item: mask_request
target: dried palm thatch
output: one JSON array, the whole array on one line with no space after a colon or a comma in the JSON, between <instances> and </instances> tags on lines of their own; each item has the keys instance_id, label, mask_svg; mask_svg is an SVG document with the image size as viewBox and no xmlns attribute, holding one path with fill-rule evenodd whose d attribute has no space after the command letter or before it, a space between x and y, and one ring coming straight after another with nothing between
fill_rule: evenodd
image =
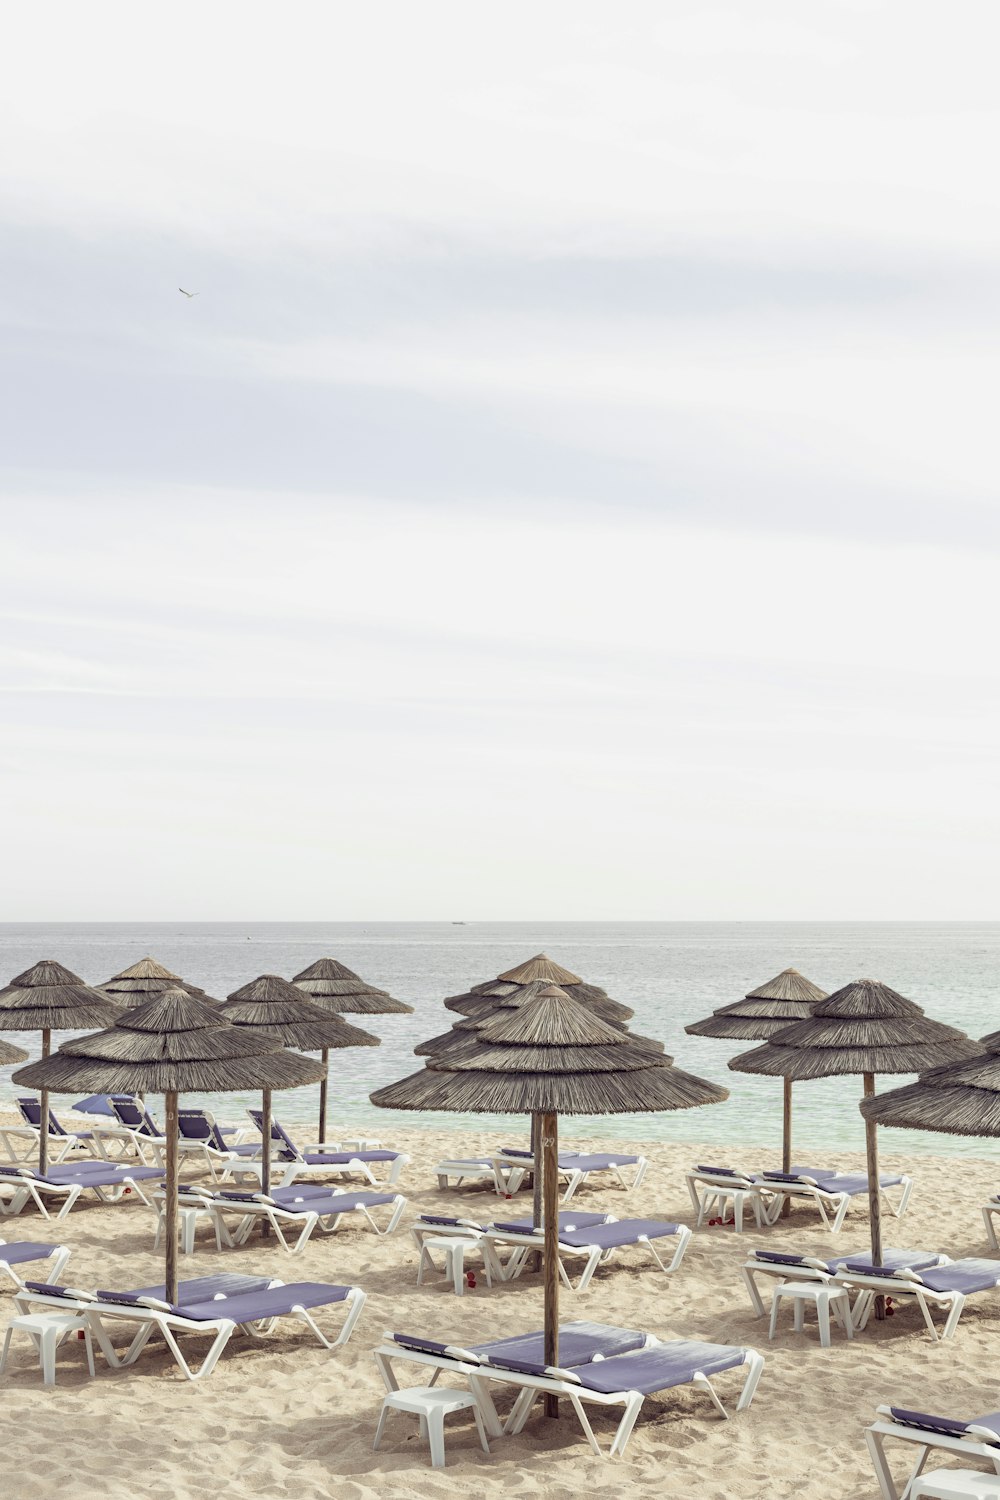
<instances>
[{"instance_id":1,"label":"dried palm thatch","mask_svg":"<svg viewBox=\"0 0 1000 1500\"><path fill-rule=\"evenodd\" d=\"M557 983L576 999L606 1020L623 1025L635 1014L630 1008L611 999L602 988L585 983L556 964L544 954L540 954L493 980L473 985L468 992L447 998L444 1002L446 1008L473 1018L487 1016L499 1007L517 1005L537 995L545 985ZM564 981L557 978L558 973L570 976ZM527 977L516 979L511 976L519 974Z\"/></svg>"},{"instance_id":2,"label":"dried palm thatch","mask_svg":"<svg viewBox=\"0 0 1000 1500\"><path fill-rule=\"evenodd\" d=\"M861 1106L863 1116L874 1124L975 1137L1000 1137L1000 1031L982 1038L975 1055L959 1062L928 1069L916 1082L864 1100Z\"/></svg>"},{"instance_id":3,"label":"dried palm thatch","mask_svg":"<svg viewBox=\"0 0 1000 1500\"><path fill-rule=\"evenodd\" d=\"M876 1075L913 1073L970 1056L976 1051L975 1044L958 1029L930 1020L918 1006L881 982L865 979L851 983L817 1004L809 1017L785 1027L762 1046L732 1059L728 1065L734 1070L802 1080L835 1075L860 1074Z\"/></svg>"},{"instance_id":4,"label":"dried palm thatch","mask_svg":"<svg viewBox=\"0 0 1000 1500\"><path fill-rule=\"evenodd\" d=\"M372 1102L383 1107L422 1110L453 1110L477 1113L574 1113L597 1114L660 1111L720 1102L728 1096L728 1091L674 1067L670 1059L593 1014L561 987L546 984L531 1000L474 1030L462 1032L463 1044L431 1059L422 1071L372 1094Z\"/></svg>"},{"instance_id":5,"label":"dried palm thatch","mask_svg":"<svg viewBox=\"0 0 1000 1500\"><path fill-rule=\"evenodd\" d=\"M10 1043L0 1040L0 1066L9 1066L27 1059L29 1053Z\"/></svg>"},{"instance_id":6,"label":"dried palm thatch","mask_svg":"<svg viewBox=\"0 0 1000 1500\"><path fill-rule=\"evenodd\" d=\"M543 953L540 953L499 975L498 979L521 985L537 980L541 980L548 984L555 984L561 987L578 985L584 982L581 977L562 967Z\"/></svg>"},{"instance_id":7,"label":"dried palm thatch","mask_svg":"<svg viewBox=\"0 0 1000 1500\"><path fill-rule=\"evenodd\" d=\"M174 987L210 999L200 988L185 981L154 959L147 956L124 969L97 987L120 1005L139 1005L156 995Z\"/></svg>"},{"instance_id":8,"label":"dried palm thatch","mask_svg":"<svg viewBox=\"0 0 1000 1500\"><path fill-rule=\"evenodd\" d=\"M0 992L0 1030L80 1030L88 1026L110 1024L119 1015L119 1007L100 991L85 984L81 978L56 961L44 960L17 976Z\"/></svg>"},{"instance_id":9,"label":"dried palm thatch","mask_svg":"<svg viewBox=\"0 0 1000 1500\"><path fill-rule=\"evenodd\" d=\"M322 958L293 977L293 982L319 1006L325 1010L338 1013L381 1014L401 1014L414 1012L412 1006L393 997L383 990L369 985L345 965L332 958Z\"/></svg>"},{"instance_id":10,"label":"dried palm thatch","mask_svg":"<svg viewBox=\"0 0 1000 1500\"><path fill-rule=\"evenodd\" d=\"M342 1020L338 1015L326 1011L315 1005L293 984L275 975L262 975L233 992L220 1007L223 1016L236 1025L269 1033L282 1043L308 1051L380 1045L379 1038Z\"/></svg>"},{"instance_id":11,"label":"dried palm thatch","mask_svg":"<svg viewBox=\"0 0 1000 1500\"><path fill-rule=\"evenodd\" d=\"M788 968L763 985L750 992L741 1000L718 1009L706 1020L686 1025L685 1030L688 1034L722 1039L745 1040L765 1040L796 1020L808 1017L817 1003L826 998L826 993L793 968Z\"/></svg>"}]
</instances>

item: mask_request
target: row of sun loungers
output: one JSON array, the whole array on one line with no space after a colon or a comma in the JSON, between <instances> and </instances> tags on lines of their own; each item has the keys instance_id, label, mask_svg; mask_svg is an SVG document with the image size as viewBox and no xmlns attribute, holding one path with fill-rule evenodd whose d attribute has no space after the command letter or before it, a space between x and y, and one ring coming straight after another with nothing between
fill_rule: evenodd
<instances>
[{"instance_id":1,"label":"row of sun loungers","mask_svg":"<svg viewBox=\"0 0 1000 1500\"><path fill-rule=\"evenodd\" d=\"M841 1229L853 1198L868 1196L868 1178L860 1174L847 1174L821 1168L794 1166L790 1172L770 1171L750 1173L731 1167L700 1164L686 1174L687 1185L699 1228L712 1215L725 1218L731 1204L737 1233L742 1231L747 1209L753 1213L757 1227L764 1228L777 1222L787 1201L806 1202L816 1207L825 1226L835 1234ZM883 1208L895 1218L905 1213L912 1190L912 1179L904 1174L883 1174L879 1178Z\"/></svg>"},{"instance_id":2,"label":"row of sun loungers","mask_svg":"<svg viewBox=\"0 0 1000 1500\"><path fill-rule=\"evenodd\" d=\"M473 1158L449 1158L439 1163L434 1169L440 1189L446 1189L454 1178L456 1187L460 1187L467 1181L486 1179L500 1196L511 1196L521 1188L533 1169L532 1151L506 1146L498 1155ZM648 1158L639 1155L561 1151L558 1158L559 1174L565 1185L562 1201L564 1205L570 1202L579 1187L593 1175L610 1175L625 1192L641 1184L648 1169ZM625 1173L625 1168L632 1169L630 1176Z\"/></svg>"},{"instance_id":3,"label":"row of sun loungers","mask_svg":"<svg viewBox=\"0 0 1000 1500\"><path fill-rule=\"evenodd\" d=\"M190 1254L194 1248L194 1226L202 1216L214 1227L217 1249L242 1247L259 1224L266 1221L283 1251L294 1254L302 1251L314 1233L333 1234L345 1214L357 1214L378 1236L390 1235L397 1227L408 1201L400 1194L360 1191L338 1192L321 1185L303 1185L273 1189L270 1194L232 1189L208 1189L183 1183L178 1194L183 1229L181 1250ZM154 1248L158 1246L163 1226L163 1191L155 1193L159 1213ZM387 1221L380 1223L371 1210L389 1209Z\"/></svg>"}]
</instances>

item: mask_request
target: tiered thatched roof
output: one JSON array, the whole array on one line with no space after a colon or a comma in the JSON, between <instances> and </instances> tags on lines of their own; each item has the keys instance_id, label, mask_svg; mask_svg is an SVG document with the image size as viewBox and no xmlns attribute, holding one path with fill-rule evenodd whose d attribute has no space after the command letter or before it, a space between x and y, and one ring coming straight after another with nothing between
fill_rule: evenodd
<instances>
[{"instance_id":1,"label":"tiered thatched roof","mask_svg":"<svg viewBox=\"0 0 1000 1500\"><path fill-rule=\"evenodd\" d=\"M29 1055L26 1051L10 1043L0 1040L0 1066L8 1066L26 1060Z\"/></svg>"},{"instance_id":2,"label":"tiered thatched roof","mask_svg":"<svg viewBox=\"0 0 1000 1500\"><path fill-rule=\"evenodd\" d=\"M174 988L139 1006L120 1011L115 1024L106 1030L67 1041L54 1053L16 1072L13 1082L43 1089L79 1093L125 1093L214 1092L287 1088L318 1081L324 1071L320 1063L285 1050L270 1036L231 1024L221 1013L221 1007Z\"/></svg>"},{"instance_id":3,"label":"tiered thatched roof","mask_svg":"<svg viewBox=\"0 0 1000 1500\"><path fill-rule=\"evenodd\" d=\"M770 981L751 991L741 1000L716 1010L706 1020L686 1025L685 1030L688 1034L715 1038L739 1040L765 1040L797 1020L808 1017L817 1003L826 998L826 993L793 968L787 968Z\"/></svg>"},{"instance_id":4,"label":"tiered thatched roof","mask_svg":"<svg viewBox=\"0 0 1000 1500\"><path fill-rule=\"evenodd\" d=\"M227 1021L273 1038L281 1043L310 1051L362 1046L379 1046L378 1038L312 1003L294 984L274 975L262 975L232 993L219 1009Z\"/></svg>"},{"instance_id":5,"label":"tiered thatched roof","mask_svg":"<svg viewBox=\"0 0 1000 1500\"><path fill-rule=\"evenodd\" d=\"M431 1059L423 1070L370 1095L374 1104L390 1108L512 1114L539 1113L600 1114L664 1111L723 1101L729 1091L675 1068L665 1056L600 1018L559 986L547 985L529 1001L467 1033L466 1045Z\"/></svg>"},{"instance_id":6,"label":"tiered thatched roof","mask_svg":"<svg viewBox=\"0 0 1000 1500\"><path fill-rule=\"evenodd\" d=\"M468 992L444 1000L445 1007L473 1019L487 1018L508 1003L514 1006L536 995L547 985L556 984L602 1019L613 1024L623 1025L635 1014L630 1008L611 999L603 989L589 984L542 953L489 981L472 986Z\"/></svg>"},{"instance_id":7,"label":"tiered thatched roof","mask_svg":"<svg viewBox=\"0 0 1000 1500\"><path fill-rule=\"evenodd\" d=\"M731 1060L728 1066L737 1071L787 1077L797 1080L849 1074L907 1074L966 1058L976 1052L976 1045L958 1029L927 1019L921 1008L881 982L861 978L817 1003L810 1016L779 1031L766 1044Z\"/></svg>"},{"instance_id":8,"label":"tiered thatched roof","mask_svg":"<svg viewBox=\"0 0 1000 1500\"><path fill-rule=\"evenodd\" d=\"M974 1055L961 1061L929 1069L916 1082L865 1100L861 1106L863 1116L879 1125L916 1129L967 1136L1000 1137L1000 1031L982 1038Z\"/></svg>"},{"instance_id":9,"label":"tiered thatched roof","mask_svg":"<svg viewBox=\"0 0 1000 1500\"><path fill-rule=\"evenodd\" d=\"M147 956L121 971L97 987L120 1005L139 1005L156 995L173 988L179 988L208 999L199 987L190 984L152 958Z\"/></svg>"},{"instance_id":10,"label":"tiered thatched roof","mask_svg":"<svg viewBox=\"0 0 1000 1500\"><path fill-rule=\"evenodd\" d=\"M81 978L56 961L44 960L15 977L0 993L0 1030L29 1031L71 1030L79 1031L90 1026L111 1024L121 1011L103 992L85 984Z\"/></svg>"},{"instance_id":11,"label":"tiered thatched roof","mask_svg":"<svg viewBox=\"0 0 1000 1500\"><path fill-rule=\"evenodd\" d=\"M322 958L295 975L292 981L322 1009L335 1013L390 1014L412 1013L414 1008L410 1005L394 998L385 991L369 985L345 965L332 958Z\"/></svg>"}]
</instances>

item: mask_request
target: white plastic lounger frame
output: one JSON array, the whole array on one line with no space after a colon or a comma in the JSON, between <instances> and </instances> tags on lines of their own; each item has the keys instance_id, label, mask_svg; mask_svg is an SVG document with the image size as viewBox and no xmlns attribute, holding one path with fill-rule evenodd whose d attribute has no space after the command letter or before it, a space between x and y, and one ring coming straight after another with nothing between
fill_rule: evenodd
<instances>
[{"instance_id":1,"label":"white plastic lounger frame","mask_svg":"<svg viewBox=\"0 0 1000 1500\"><path fill-rule=\"evenodd\" d=\"M993 1221L993 1216L1000 1214L1000 1195L994 1195L982 1209L982 1214L985 1226L989 1248L995 1252L1000 1252L1000 1246Z\"/></svg>"},{"instance_id":2,"label":"white plastic lounger frame","mask_svg":"<svg viewBox=\"0 0 1000 1500\"><path fill-rule=\"evenodd\" d=\"M850 1271L846 1269L838 1270L834 1282L858 1293L853 1310L855 1331L862 1331L866 1326L876 1297L881 1294L894 1298L911 1297L916 1301L929 1334L935 1342L953 1337L969 1294L956 1290L936 1290L924 1285L918 1272L899 1270L893 1275L879 1276ZM932 1307L946 1314L943 1326L939 1334L931 1315ZM998 1262L996 1286L1000 1287L1000 1262Z\"/></svg>"},{"instance_id":3,"label":"white plastic lounger frame","mask_svg":"<svg viewBox=\"0 0 1000 1500\"><path fill-rule=\"evenodd\" d=\"M830 1282L834 1277L824 1260L805 1256L799 1264L783 1264L763 1261L750 1257L740 1269L757 1318L768 1314L755 1279L760 1275L782 1283L789 1280L804 1281Z\"/></svg>"},{"instance_id":4,"label":"white plastic lounger frame","mask_svg":"<svg viewBox=\"0 0 1000 1500\"><path fill-rule=\"evenodd\" d=\"M0 1126L0 1139L8 1162L12 1164L27 1163L38 1156L41 1140L41 1132L38 1128L24 1124ZM91 1147L93 1143L69 1132L56 1134L50 1132L47 1137L48 1157L50 1164L57 1165L63 1163L76 1152L92 1157Z\"/></svg>"},{"instance_id":5,"label":"white plastic lounger frame","mask_svg":"<svg viewBox=\"0 0 1000 1500\"><path fill-rule=\"evenodd\" d=\"M864 1433L879 1485L881 1500L908 1500L914 1481L920 1476L931 1453L946 1453L965 1459L973 1458L983 1460L992 1465L995 1474L1000 1475L1000 1443L995 1432L988 1428L978 1429L972 1423L962 1436L932 1433L894 1420L891 1406L881 1404L877 1409L877 1419ZM916 1459L902 1487L898 1487L889 1468L885 1453L886 1439L896 1439L919 1448Z\"/></svg>"},{"instance_id":6,"label":"white plastic lounger frame","mask_svg":"<svg viewBox=\"0 0 1000 1500\"><path fill-rule=\"evenodd\" d=\"M381 1237L389 1236L397 1227L408 1202L404 1196L397 1194L392 1197L390 1218L384 1228L380 1228L365 1203L359 1202L334 1212L323 1212L320 1199L316 1208L310 1206L311 1200L304 1200L298 1209L291 1209L270 1199L256 1202L226 1199L219 1194L211 1198L211 1211L228 1243L236 1247L246 1244L256 1224L263 1218L267 1220L283 1250L291 1254L300 1253L316 1229L323 1234L334 1234L344 1213L357 1212L361 1214L375 1234ZM240 1220L231 1230L224 1223L225 1214L237 1214ZM286 1235L284 1229L300 1231L292 1244ZM334 1196L349 1198L349 1194L338 1193Z\"/></svg>"},{"instance_id":7,"label":"white plastic lounger frame","mask_svg":"<svg viewBox=\"0 0 1000 1500\"><path fill-rule=\"evenodd\" d=\"M17 1177L0 1176L0 1190L6 1187L14 1188L11 1198L0 1197L0 1216L17 1216L29 1202L33 1202L45 1218L61 1219L67 1215L84 1191L94 1191L102 1202L117 1203L129 1192L133 1192L141 1202L151 1207L150 1201L137 1181L124 1171L117 1183L96 1185L83 1176L77 1181L57 1184L38 1179L30 1168L22 1168ZM57 1215L50 1214L45 1202L46 1197L52 1199L65 1198Z\"/></svg>"},{"instance_id":8,"label":"white plastic lounger frame","mask_svg":"<svg viewBox=\"0 0 1000 1500\"><path fill-rule=\"evenodd\" d=\"M457 1179L455 1185L459 1189L466 1180L486 1178L498 1194L502 1194L507 1190L497 1170L492 1158L483 1157L474 1159L447 1159L437 1164L433 1169L440 1189L445 1190L449 1187L451 1178Z\"/></svg>"},{"instance_id":9,"label":"white plastic lounger frame","mask_svg":"<svg viewBox=\"0 0 1000 1500\"><path fill-rule=\"evenodd\" d=\"M651 1237L645 1234L638 1234L633 1242L609 1247L596 1244L576 1245L558 1241L560 1282L568 1289L582 1292L586 1289L598 1267L607 1263L617 1252L641 1247L647 1250L661 1271L669 1275L678 1271L693 1233L686 1225L678 1225L671 1236ZM511 1248L513 1253L502 1267L502 1280L513 1280L519 1276L527 1264L530 1252L544 1248L543 1231L519 1233L491 1227L483 1238L494 1252L501 1246ZM575 1288L564 1265L564 1258L585 1257L585 1264ZM665 1260L656 1247L664 1237L676 1241L672 1258ZM607 1224L622 1222L608 1215ZM578 1232L586 1234L586 1226Z\"/></svg>"},{"instance_id":10,"label":"white plastic lounger frame","mask_svg":"<svg viewBox=\"0 0 1000 1500\"><path fill-rule=\"evenodd\" d=\"M560 1152L558 1177L567 1183L561 1201L565 1205L571 1201L580 1186L593 1174L610 1172L626 1192L641 1185L648 1169L648 1159L642 1155L638 1157L631 1181L627 1179L621 1166L613 1158L600 1167L578 1167L571 1164L572 1151ZM532 1169L533 1163L528 1156L499 1153L492 1161L494 1174L499 1192L512 1195L517 1192ZM575 1153L584 1156L612 1154L595 1153ZM621 1153L628 1156L634 1153Z\"/></svg>"},{"instance_id":11,"label":"white plastic lounger frame","mask_svg":"<svg viewBox=\"0 0 1000 1500\"><path fill-rule=\"evenodd\" d=\"M378 1191L395 1186L403 1169L411 1159L406 1153L398 1153L390 1165L386 1179L377 1178L370 1164L358 1158L352 1158L344 1163L309 1163L304 1160L287 1161L277 1154L272 1155L270 1166L271 1187L292 1187L300 1180L361 1175L370 1187ZM262 1182L263 1162L261 1158L251 1159L235 1156L227 1163L222 1163L221 1178L236 1181L247 1178L258 1183ZM307 1146L309 1153L318 1150L341 1155L334 1146L329 1145L322 1147Z\"/></svg>"},{"instance_id":12,"label":"white plastic lounger frame","mask_svg":"<svg viewBox=\"0 0 1000 1500\"><path fill-rule=\"evenodd\" d=\"M594 1454L603 1456L583 1405L625 1406L608 1457L622 1456L646 1396L640 1391L598 1392L579 1385L571 1370L536 1375L491 1365L471 1352L455 1346L442 1355L401 1347L388 1332L384 1343L375 1350L375 1358L387 1390L394 1391L400 1389L391 1362L396 1359L433 1367L432 1385L443 1370L463 1375L475 1395L488 1434L493 1437L521 1432L539 1395L552 1394L569 1399ZM736 1411L749 1408L764 1368L764 1358L758 1352L746 1349L743 1362L748 1368ZM489 1388L490 1381L521 1387L506 1423L501 1426ZM707 1376L697 1371L690 1382L706 1391L721 1416L728 1419L728 1413ZM665 1341L647 1335L643 1349L661 1347Z\"/></svg>"},{"instance_id":13,"label":"white plastic lounger frame","mask_svg":"<svg viewBox=\"0 0 1000 1500\"><path fill-rule=\"evenodd\" d=\"M792 1183L768 1179L765 1186L775 1194L771 1217L772 1224L777 1221L786 1198L803 1199L816 1205L825 1227L833 1233L840 1232L853 1197L864 1197L867 1203L867 1188L851 1192L838 1191L836 1176L820 1180L804 1174L797 1181ZM880 1199L884 1211L898 1219L905 1214L913 1187L913 1179L901 1173L899 1200L896 1204L889 1196L889 1187L880 1187Z\"/></svg>"},{"instance_id":14,"label":"white plastic lounger frame","mask_svg":"<svg viewBox=\"0 0 1000 1500\"><path fill-rule=\"evenodd\" d=\"M305 1324L326 1349L336 1349L348 1341L367 1301L365 1291L352 1286L343 1300L332 1305L346 1307L346 1317L336 1338L330 1340L318 1326L309 1309L297 1304L276 1317L249 1324L240 1324L225 1316L226 1297L218 1298L220 1312L216 1320L193 1320L185 1318L154 1298L143 1298L141 1304L119 1304L101 1300L93 1293L73 1291L73 1300L46 1296L31 1291L19 1293L15 1300L20 1313L37 1306L79 1311L110 1367L118 1370L134 1364L154 1333L160 1332L176 1364L186 1379L193 1382L210 1374L233 1334L239 1329L251 1338L263 1340L283 1317L291 1317ZM203 1336L214 1333L215 1338L198 1368L189 1364L178 1343L178 1337L186 1333ZM116 1320L140 1324L139 1328L123 1355L116 1352L105 1324ZM275 1279L271 1288L279 1288L283 1283Z\"/></svg>"},{"instance_id":15,"label":"white plastic lounger frame","mask_svg":"<svg viewBox=\"0 0 1000 1500\"><path fill-rule=\"evenodd\" d=\"M710 1215L725 1219L727 1202L732 1202L736 1233L742 1233L746 1206L752 1210L757 1228L763 1228L773 1223L774 1198L773 1191L751 1174L734 1169L722 1171L704 1167L694 1167L685 1174L692 1205L697 1216L696 1227L700 1228Z\"/></svg>"}]
</instances>

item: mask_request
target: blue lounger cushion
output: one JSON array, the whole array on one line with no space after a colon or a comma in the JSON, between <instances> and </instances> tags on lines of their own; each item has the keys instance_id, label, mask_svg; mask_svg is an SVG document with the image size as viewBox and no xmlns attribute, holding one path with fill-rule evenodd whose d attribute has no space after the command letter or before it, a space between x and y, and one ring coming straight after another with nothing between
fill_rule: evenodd
<instances>
[{"instance_id":1,"label":"blue lounger cushion","mask_svg":"<svg viewBox=\"0 0 1000 1500\"><path fill-rule=\"evenodd\" d=\"M372 1149L368 1150L327 1152L316 1152L304 1153L304 1161L310 1165L345 1165L355 1161L366 1163L379 1162L395 1162L402 1153L385 1149Z\"/></svg>"},{"instance_id":2,"label":"blue lounger cushion","mask_svg":"<svg viewBox=\"0 0 1000 1500\"><path fill-rule=\"evenodd\" d=\"M558 1213L559 1235L579 1229L584 1229L607 1223L608 1215L593 1213L577 1213L568 1211ZM531 1233L533 1229L532 1218L524 1218L513 1221L496 1221L492 1227L502 1232L523 1233Z\"/></svg>"},{"instance_id":3,"label":"blue lounger cushion","mask_svg":"<svg viewBox=\"0 0 1000 1500\"><path fill-rule=\"evenodd\" d=\"M885 1265L875 1266L869 1262L852 1266L851 1271L868 1276L897 1279L901 1288L922 1286L943 1293L954 1291L964 1295L997 1287L1000 1283L1000 1261L970 1258L919 1272L919 1282L898 1276L897 1272Z\"/></svg>"},{"instance_id":4,"label":"blue lounger cushion","mask_svg":"<svg viewBox=\"0 0 1000 1500\"><path fill-rule=\"evenodd\" d=\"M559 1356L561 1365L569 1367L589 1363L598 1355L604 1358L643 1348L647 1335L638 1331L582 1320L577 1320L559 1326ZM488 1359L511 1359L540 1364L544 1359L544 1334L538 1331L471 1346L471 1352Z\"/></svg>"},{"instance_id":5,"label":"blue lounger cushion","mask_svg":"<svg viewBox=\"0 0 1000 1500\"><path fill-rule=\"evenodd\" d=\"M635 1244L641 1235L650 1238L668 1237L677 1233L679 1226L675 1223L650 1219L627 1219L560 1234L561 1243L583 1248L595 1246L611 1248Z\"/></svg>"},{"instance_id":6,"label":"blue lounger cushion","mask_svg":"<svg viewBox=\"0 0 1000 1500\"><path fill-rule=\"evenodd\" d=\"M708 1376L742 1365L745 1357L744 1348L679 1340L592 1363L572 1371L584 1388L608 1394L624 1390L633 1390L648 1394L690 1382L697 1372Z\"/></svg>"},{"instance_id":7,"label":"blue lounger cushion","mask_svg":"<svg viewBox=\"0 0 1000 1500\"><path fill-rule=\"evenodd\" d=\"M971 1428L984 1429L996 1434L996 1441L1000 1446L1000 1412L995 1412L968 1422L926 1414L903 1408L889 1407L894 1421L919 1430L945 1436L962 1436Z\"/></svg>"},{"instance_id":8,"label":"blue lounger cushion","mask_svg":"<svg viewBox=\"0 0 1000 1500\"><path fill-rule=\"evenodd\" d=\"M904 1249L900 1250L885 1250L883 1257L883 1268L896 1269L906 1268L920 1271L939 1265L941 1257L938 1253ZM823 1263L831 1274L841 1267L854 1270L871 1265L871 1251L867 1250L841 1255ZM753 1259L769 1264L784 1265L792 1267L803 1265L808 1257L798 1254L757 1249L752 1252Z\"/></svg>"},{"instance_id":9,"label":"blue lounger cushion","mask_svg":"<svg viewBox=\"0 0 1000 1500\"><path fill-rule=\"evenodd\" d=\"M362 1205L367 1208L395 1203L395 1195L390 1193L362 1192L332 1194L328 1189L325 1193L283 1197L272 1195L276 1204L283 1212L304 1214L317 1213L326 1216L332 1214L349 1212ZM261 1194L239 1194L224 1192L219 1194L219 1198L235 1202L249 1203L266 1201ZM292 1190L284 1190L291 1194Z\"/></svg>"},{"instance_id":10,"label":"blue lounger cushion","mask_svg":"<svg viewBox=\"0 0 1000 1500\"><path fill-rule=\"evenodd\" d=\"M352 1290L349 1286L305 1282L287 1284L256 1292L247 1292L219 1299L183 1305L183 1316L194 1321L213 1320L223 1315L238 1323L256 1322L286 1314L295 1307L312 1308L338 1303L346 1299Z\"/></svg>"},{"instance_id":11,"label":"blue lounger cushion","mask_svg":"<svg viewBox=\"0 0 1000 1500\"><path fill-rule=\"evenodd\" d=\"M571 1168L585 1172L605 1170L612 1166L637 1165L641 1158L635 1155L614 1155L606 1153L570 1153L559 1155L559 1166L567 1168Z\"/></svg>"},{"instance_id":12,"label":"blue lounger cushion","mask_svg":"<svg viewBox=\"0 0 1000 1500\"><path fill-rule=\"evenodd\" d=\"M13 1242L11 1243L0 1243L0 1261L12 1265L47 1258L56 1252L61 1247L49 1244L29 1242Z\"/></svg>"},{"instance_id":13,"label":"blue lounger cushion","mask_svg":"<svg viewBox=\"0 0 1000 1500\"><path fill-rule=\"evenodd\" d=\"M213 1275L183 1280L178 1284L178 1301L182 1303L267 1289L274 1278L267 1276L254 1276L237 1273L220 1273ZM163 1283L136 1289L130 1294L135 1297L145 1296L164 1299L167 1289Z\"/></svg>"}]
</instances>

